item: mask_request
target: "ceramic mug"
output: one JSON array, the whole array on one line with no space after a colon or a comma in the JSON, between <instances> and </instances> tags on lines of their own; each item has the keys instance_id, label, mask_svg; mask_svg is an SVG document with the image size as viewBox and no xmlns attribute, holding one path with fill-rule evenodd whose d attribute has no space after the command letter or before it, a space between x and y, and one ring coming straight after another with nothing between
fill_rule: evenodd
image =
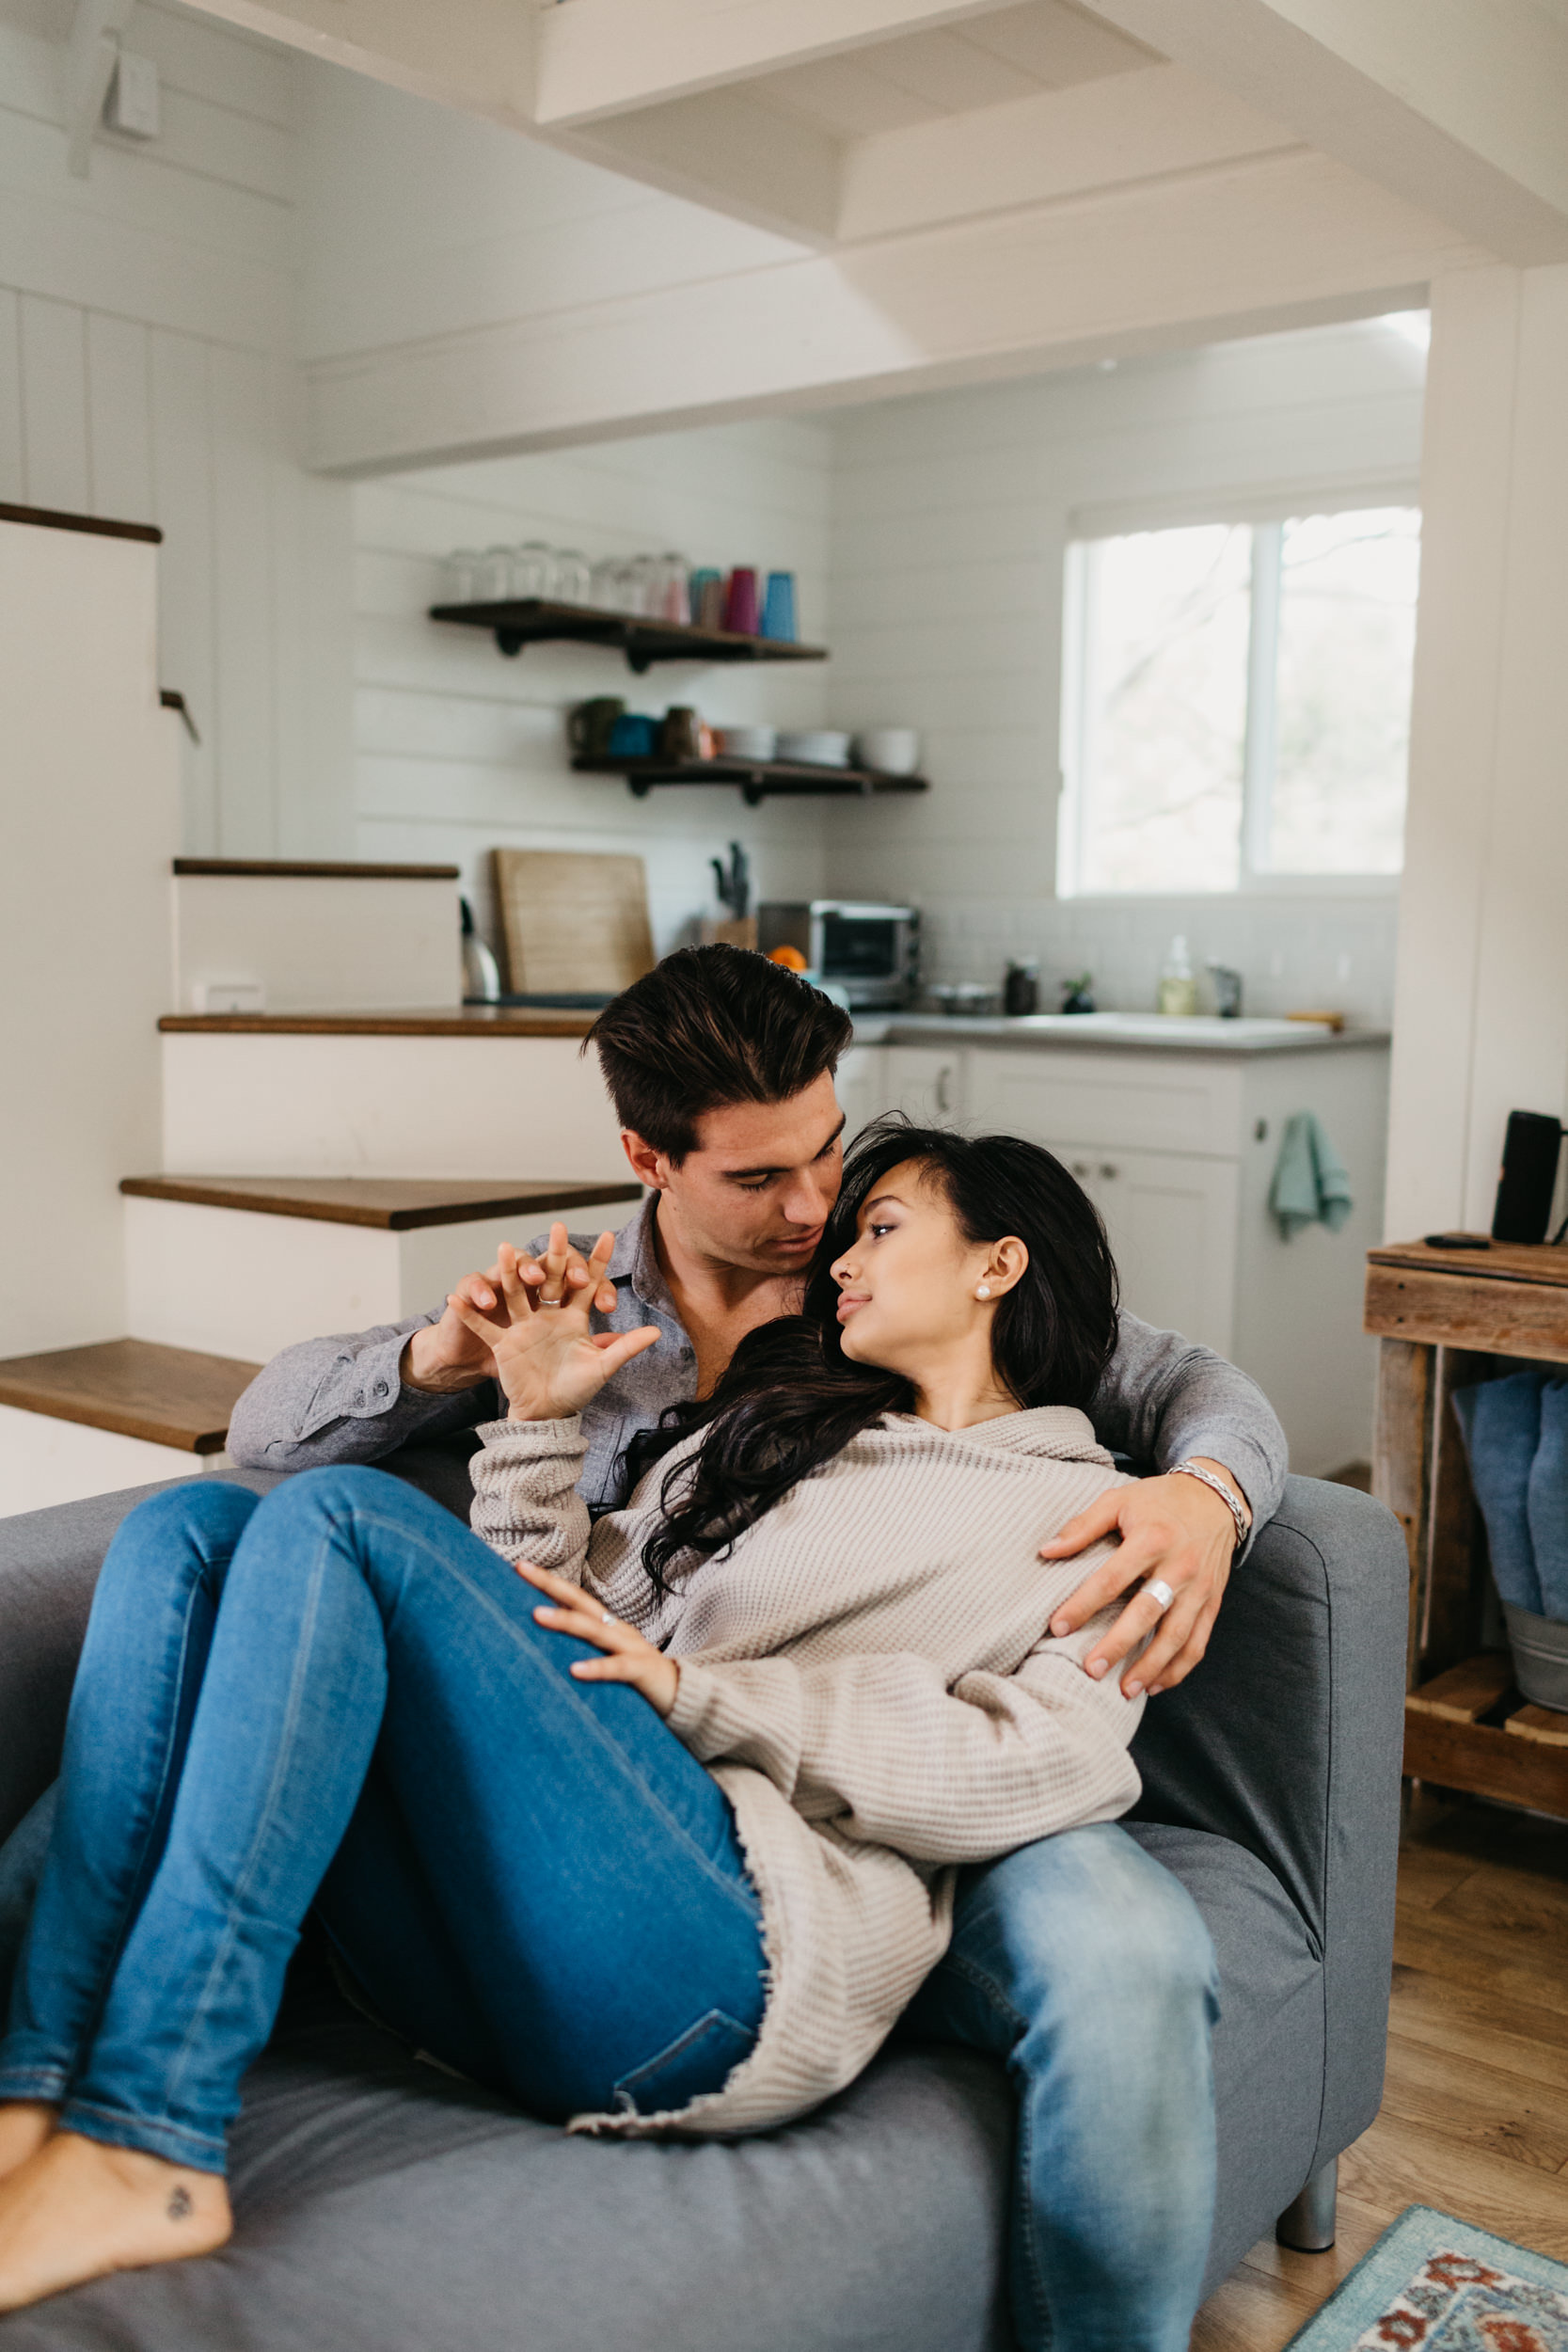
<instances>
[{"instance_id":1,"label":"ceramic mug","mask_svg":"<svg viewBox=\"0 0 1568 2352\"><path fill-rule=\"evenodd\" d=\"M620 697L599 696L579 704L568 715L568 739L572 750L580 756L602 757L609 754L613 728L626 710L625 701Z\"/></svg>"},{"instance_id":2,"label":"ceramic mug","mask_svg":"<svg viewBox=\"0 0 1568 2352\"><path fill-rule=\"evenodd\" d=\"M667 711L663 723L660 750L665 758L686 760L701 758L703 728L699 712L692 707L674 706Z\"/></svg>"}]
</instances>

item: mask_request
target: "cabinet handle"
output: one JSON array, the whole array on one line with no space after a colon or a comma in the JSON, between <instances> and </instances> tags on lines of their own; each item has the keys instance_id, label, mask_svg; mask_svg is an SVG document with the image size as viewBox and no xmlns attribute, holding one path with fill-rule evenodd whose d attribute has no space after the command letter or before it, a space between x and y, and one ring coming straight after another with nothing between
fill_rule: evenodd
<instances>
[{"instance_id":1,"label":"cabinet handle","mask_svg":"<svg viewBox=\"0 0 1568 2352\"><path fill-rule=\"evenodd\" d=\"M1091 1170L1089 1163L1080 1161L1072 1163L1071 1173L1076 1179L1085 1180L1090 1176Z\"/></svg>"},{"instance_id":2,"label":"cabinet handle","mask_svg":"<svg viewBox=\"0 0 1568 2352\"><path fill-rule=\"evenodd\" d=\"M1101 1163L1098 1172L1102 1179L1116 1179L1119 1174L1119 1169L1117 1165L1109 1163Z\"/></svg>"},{"instance_id":3,"label":"cabinet handle","mask_svg":"<svg viewBox=\"0 0 1568 2352\"><path fill-rule=\"evenodd\" d=\"M935 1101L937 1109L942 1113L948 1113L952 1107L949 1096L949 1080L951 1073L950 1066L944 1065L938 1072L935 1084Z\"/></svg>"}]
</instances>

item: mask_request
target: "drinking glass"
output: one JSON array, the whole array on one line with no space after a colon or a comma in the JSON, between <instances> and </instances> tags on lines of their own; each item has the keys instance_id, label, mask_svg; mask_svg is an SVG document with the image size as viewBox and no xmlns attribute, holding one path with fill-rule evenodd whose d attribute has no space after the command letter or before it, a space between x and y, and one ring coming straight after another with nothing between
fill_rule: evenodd
<instances>
[{"instance_id":1,"label":"drinking glass","mask_svg":"<svg viewBox=\"0 0 1568 2352\"><path fill-rule=\"evenodd\" d=\"M510 567L511 596L516 599L537 599L549 596L552 592L554 566L553 552L546 543L535 539L521 543L513 549Z\"/></svg>"},{"instance_id":2,"label":"drinking glass","mask_svg":"<svg viewBox=\"0 0 1568 2352\"><path fill-rule=\"evenodd\" d=\"M689 623L692 617L689 592L690 566L687 558L675 551L668 551L659 561L657 612L665 620L683 625Z\"/></svg>"},{"instance_id":3,"label":"drinking glass","mask_svg":"<svg viewBox=\"0 0 1568 2352\"><path fill-rule=\"evenodd\" d=\"M588 605L592 600L592 576L586 557L579 550L565 548L555 551L553 594L562 603Z\"/></svg>"},{"instance_id":4,"label":"drinking glass","mask_svg":"<svg viewBox=\"0 0 1568 2352\"><path fill-rule=\"evenodd\" d=\"M451 604L461 604L475 600L476 572L483 560L479 550L459 549L453 551L446 560L443 569L442 601Z\"/></svg>"},{"instance_id":5,"label":"drinking glass","mask_svg":"<svg viewBox=\"0 0 1568 2352\"><path fill-rule=\"evenodd\" d=\"M507 545L496 544L483 551L475 567L473 601L483 603L507 601L512 593L511 585L513 551Z\"/></svg>"}]
</instances>

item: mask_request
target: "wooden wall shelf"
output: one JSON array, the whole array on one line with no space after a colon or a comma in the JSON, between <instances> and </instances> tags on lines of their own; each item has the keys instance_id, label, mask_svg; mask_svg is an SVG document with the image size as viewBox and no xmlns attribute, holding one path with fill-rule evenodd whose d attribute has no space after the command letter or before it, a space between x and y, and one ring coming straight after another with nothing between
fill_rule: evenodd
<instances>
[{"instance_id":1,"label":"wooden wall shelf","mask_svg":"<svg viewBox=\"0 0 1568 2352\"><path fill-rule=\"evenodd\" d=\"M643 799L655 787L683 785L736 787L749 805L756 805L768 797L828 796L867 798L890 794L925 793L929 787L927 779L863 769L833 768L804 763L743 761L721 756L710 760L616 757L578 756L571 761L575 772L623 774L633 796Z\"/></svg>"},{"instance_id":2,"label":"wooden wall shelf","mask_svg":"<svg viewBox=\"0 0 1568 2352\"><path fill-rule=\"evenodd\" d=\"M737 662L821 660L828 658L826 648L652 619L546 599L520 599L430 607L431 619L490 631L502 654L515 657L526 644L551 640L587 643L624 652L629 668L641 675L655 661Z\"/></svg>"},{"instance_id":3,"label":"wooden wall shelf","mask_svg":"<svg viewBox=\"0 0 1568 2352\"><path fill-rule=\"evenodd\" d=\"M1492 1243L1486 1249L1448 1250L1413 1243L1384 1247L1369 1253L1364 1327L1381 1339L1372 1490L1393 1509L1404 1529L1410 1563L1410 1693L1405 1704L1405 1772L1411 1777L1568 1819L1568 1715L1525 1704L1515 1690L1508 1657L1480 1648L1486 1587L1485 1538L1451 1402L1454 1390L1497 1372L1499 1358L1568 1363L1568 1249Z\"/></svg>"}]
</instances>

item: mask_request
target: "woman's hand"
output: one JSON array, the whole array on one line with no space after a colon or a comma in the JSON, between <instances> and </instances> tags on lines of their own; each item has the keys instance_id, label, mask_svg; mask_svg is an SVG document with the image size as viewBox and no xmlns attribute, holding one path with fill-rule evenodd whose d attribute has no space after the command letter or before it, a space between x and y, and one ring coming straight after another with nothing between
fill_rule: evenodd
<instances>
[{"instance_id":1,"label":"woman's hand","mask_svg":"<svg viewBox=\"0 0 1568 2352\"><path fill-rule=\"evenodd\" d=\"M670 1715L678 1689L680 1668L633 1628L611 1615L583 1589L526 1561L515 1562L518 1574L554 1599L556 1606L535 1608L534 1618L542 1626L569 1634L606 1653L602 1658L573 1662L570 1672L578 1679L626 1683L639 1691L662 1719Z\"/></svg>"},{"instance_id":2,"label":"woman's hand","mask_svg":"<svg viewBox=\"0 0 1568 2352\"><path fill-rule=\"evenodd\" d=\"M590 1304L615 1294L604 1276L616 1238L610 1231L602 1233L578 1282L569 1287L568 1271L572 1255L564 1225L552 1226L543 1285L529 1282L517 1252L503 1243L498 1254L496 1306L486 1314L458 1291L449 1295L448 1308L489 1349L513 1418L526 1422L567 1417L579 1411L626 1362L657 1343L660 1335L656 1326L624 1333L592 1332Z\"/></svg>"}]
</instances>

